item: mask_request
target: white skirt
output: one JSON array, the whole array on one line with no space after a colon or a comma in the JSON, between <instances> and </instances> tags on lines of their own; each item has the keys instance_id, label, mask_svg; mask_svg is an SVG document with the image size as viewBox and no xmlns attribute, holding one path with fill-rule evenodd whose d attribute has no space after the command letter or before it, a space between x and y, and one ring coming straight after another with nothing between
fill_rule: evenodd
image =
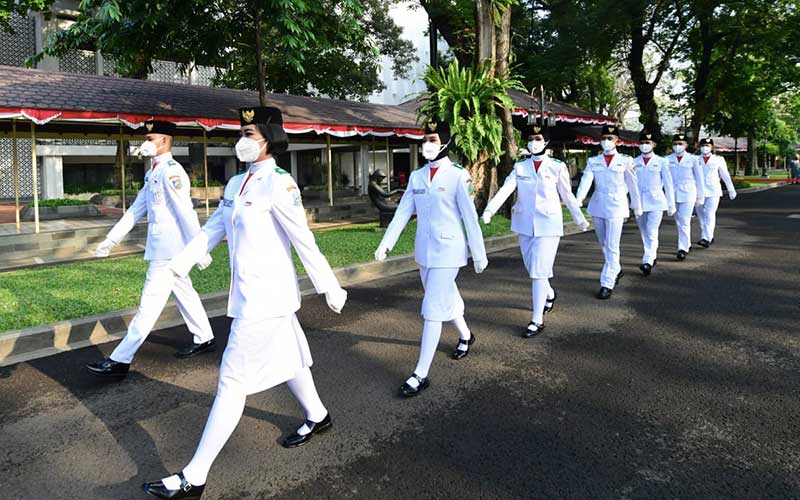
<instances>
[{"instance_id":1,"label":"white skirt","mask_svg":"<svg viewBox=\"0 0 800 500\"><path fill-rule=\"evenodd\" d=\"M550 236L532 237L525 235L519 235L519 242L524 264L531 279L548 279L553 277L553 270L554 262L560 240L559 236Z\"/></svg>"},{"instance_id":2,"label":"white skirt","mask_svg":"<svg viewBox=\"0 0 800 500\"><path fill-rule=\"evenodd\" d=\"M313 362L307 340L295 314L286 316L253 320L234 318L227 345L221 362L218 390L241 391L248 395L263 391L294 378L298 371L311 366Z\"/></svg>"},{"instance_id":3,"label":"white skirt","mask_svg":"<svg viewBox=\"0 0 800 500\"><path fill-rule=\"evenodd\" d=\"M430 321L449 321L464 315L464 302L459 292L455 281L460 268L432 268L420 267L420 274L424 290L424 295L421 312L424 319Z\"/></svg>"}]
</instances>

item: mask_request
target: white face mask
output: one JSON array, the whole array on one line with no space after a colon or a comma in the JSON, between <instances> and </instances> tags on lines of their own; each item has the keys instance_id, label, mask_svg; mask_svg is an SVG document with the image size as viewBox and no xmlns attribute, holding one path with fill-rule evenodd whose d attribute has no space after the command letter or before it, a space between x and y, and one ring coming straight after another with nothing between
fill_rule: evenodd
<instances>
[{"instance_id":1,"label":"white face mask","mask_svg":"<svg viewBox=\"0 0 800 500\"><path fill-rule=\"evenodd\" d=\"M530 153L535 156L538 156L545 152L548 143L545 141L538 140L534 141L529 141L527 144L527 148Z\"/></svg>"},{"instance_id":2,"label":"white face mask","mask_svg":"<svg viewBox=\"0 0 800 500\"><path fill-rule=\"evenodd\" d=\"M640 144L639 148L642 153L644 154L648 154L652 152L653 150L653 145L649 143L642 143L644 144Z\"/></svg>"},{"instance_id":3,"label":"white face mask","mask_svg":"<svg viewBox=\"0 0 800 500\"><path fill-rule=\"evenodd\" d=\"M428 141L427 141L422 144L422 154L425 159L429 161L435 160L439 155L448 145L441 145Z\"/></svg>"},{"instance_id":4,"label":"white face mask","mask_svg":"<svg viewBox=\"0 0 800 500\"><path fill-rule=\"evenodd\" d=\"M705 146L701 146L700 150L702 155L710 155L712 151L712 147L711 146L707 146L703 145Z\"/></svg>"},{"instance_id":5,"label":"white face mask","mask_svg":"<svg viewBox=\"0 0 800 500\"><path fill-rule=\"evenodd\" d=\"M158 148L157 143L161 143L165 139L161 138L156 141L151 141L147 140L141 144L138 150L138 156L143 157L153 157L157 155Z\"/></svg>"},{"instance_id":6,"label":"white face mask","mask_svg":"<svg viewBox=\"0 0 800 500\"><path fill-rule=\"evenodd\" d=\"M686 148L686 146L682 144L674 144L673 147L675 153L679 155L680 155L685 152Z\"/></svg>"},{"instance_id":7,"label":"white face mask","mask_svg":"<svg viewBox=\"0 0 800 500\"><path fill-rule=\"evenodd\" d=\"M265 142L265 139L257 140L247 137L241 137L235 146L236 155L239 160L243 162L251 163L256 161L261 153L262 150L266 148L267 145L259 146L259 142Z\"/></svg>"},{"instance_id":8,"label":"white face mask","mask_svg":"<svg viewBox=\"0 0 800 500\"><path fill-rule=\"evenodd\" d=\"M616 145L615 141L606 139L602 139L604 140L601 140L600 144L604 152L608 152L612 151L616 149Z\"/></svg>"}]
</instances>

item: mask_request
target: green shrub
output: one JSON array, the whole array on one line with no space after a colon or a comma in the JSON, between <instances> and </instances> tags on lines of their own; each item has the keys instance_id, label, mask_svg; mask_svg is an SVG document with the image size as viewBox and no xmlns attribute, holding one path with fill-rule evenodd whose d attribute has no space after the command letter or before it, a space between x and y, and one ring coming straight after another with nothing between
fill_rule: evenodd
<instances>
[{"instance_id":1,"label":"green shrub","mask_svg":"<svg viewBox=\"0 0 800 500\"><path fill-rule=\"evenodd\" d=\"M205 187L205 183L204 183L203 179L191 179L191 187L200 188ZM208 184L209 187L220 187L225 186L223 182L213 179L209 179Z\"/></svg>"},{"instance_id":2,"label":"green shrub","mask_svg":"<svg viewBox=\"0 0 800 500\"><path fill-rule=\"evenodd\" d=\"M47 200L43 200L39 201L39 207L48 207L71 206L79 206L90 205L91 203L87 201L83 200L69 199L51 199ZM32 201L28 206L32 208L34 205Z\"/></svg>"},{"instance_id":3,"label":"green shrub","mask_svg":"<svg viewBox=\"0 0 800 500\"><path fill-rule=\"evenodd\" d=\"M735 181L733 186L737 189L744 189L752 187L752 184L748 182L744 181Z\"/></svg>"}]
</instances>

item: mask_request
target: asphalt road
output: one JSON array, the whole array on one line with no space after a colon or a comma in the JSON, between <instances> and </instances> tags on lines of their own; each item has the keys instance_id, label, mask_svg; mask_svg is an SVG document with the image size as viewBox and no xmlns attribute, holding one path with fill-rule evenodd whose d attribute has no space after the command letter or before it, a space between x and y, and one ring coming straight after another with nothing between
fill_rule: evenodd
<instances>
[{"instance_id":1,"label":"asphalt road","mask_svg":"<svg viewBox=\"0 0 800 500\"><path fill-rule=\"evenodd\" d=\"M553 282L560 296L542 337L526 341L517 335L529 320L530 285L516 250L491 255L489 269L480 277L465 267L459 279L469 324L478 338L471 355L458 363L448 358L458 336L447 326L433 367L431 387L419 398L401 401L394 393L415 365L420 334L420 287L415 272L349 289L350 301L341 317L330 313L320 297L307 298L299 315L311 343L317 386L333 417L335 429L300 449L284 450L279 439L302 422L302 412L284 386L250 397L244 418L212 469L204 499L596 499L800 499L800 187L786 187L723 201L716 244L709 250L695 249L684 263L674 260L676 233L670 220L662 226L660 262L649 279L637 273L642 245L635 224L626 224L621 248L626 275L609 302L594 300L601 264L600 250L592 233L562 239ZM178 470L191 458L213 399L221 352L187 361L174 360L171 353L190 338L184 327L155 332L139 353L132 374L122 383L102 383L83 371L83 364L111 352L109 344L0 369L0 497L4 500L145 499L139 484ZM220 318L212 323L224 346L229 321Z\"/></svg>"}]
</instances>

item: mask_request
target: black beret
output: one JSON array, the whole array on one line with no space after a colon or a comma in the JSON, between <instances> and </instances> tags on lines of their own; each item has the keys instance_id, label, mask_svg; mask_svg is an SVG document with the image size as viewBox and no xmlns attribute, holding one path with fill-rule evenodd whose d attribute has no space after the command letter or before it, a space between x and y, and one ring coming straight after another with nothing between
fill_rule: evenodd
<instances>
[{"instance_id":1,"label":"black beret","mask_svg":"<svg viewBox=\"0 0 800 500\"><path fill-rule=\"evenodd\" d=\"M243 126L253 124L259 124L282 125L282 115L280 109L273 107L250 107L239 109L240 126Z\"/></svg>"},{"instance_id":2,"label":"black beret","mask_svg":"<svg viewBox=\"0 0 800 500\"><path fill-rule=\"evenodd\" d=\"M144 134L159 134L171 136L174 136L176 131L177 125L171 122L152 120L145 121Z\"/></svg>"},{"instance_id":3,"label":"black beret","mask_svg":"<svg viewBox=\"0 0 800 500\"><path fill-rule=\"evenodd\" d=\"M707 145L714 146L713 139L709 137L705 137L700 140L699 143L700 146Z\"/></svg>"},{"instance_id":4,"label":"black beret","mask_svg":"<svg viewBox=\"0 0 800 500\"><path fill-rule=\"evenodd\" d=\"M602 130L601 134L602 136L609 135L613 135L619 137L619 127L616 125L611 125L607 124L602 127Z\"/></svg>"},{"instance_id":5,"label":"black beret","mask_svg":"<svg viewBox=\"0 0 800 500\"><path fill-rule=\"evenodd\" d=\"M436 118L431 118L425 125L425 134L428 135L429 134L450 135L450 126L447 122L440 120Z\"/></svg>"},{"instance_id":6,"label":"black beret","mask_svg":"<svg viewBox=\"0 0 800 500\"><path fill-rule=\"evenodd\" d=\"M639 140L640 142L645 141L650 141L657 142L657 138L655 134L653 134L649 131L650 130L644 129L640 132L639 136Z\"/></svg>"},{"instance_id":7,"label":"black beret","mask_svg":"<svg viewBox=\"0 0 800 500\"><path fill-rule=\"evenodd\" d=\"M673 135L673 137L672 141L675 142L687 142L686 135L682 133L678 133Z\"/></svg>"}]
</instances>

